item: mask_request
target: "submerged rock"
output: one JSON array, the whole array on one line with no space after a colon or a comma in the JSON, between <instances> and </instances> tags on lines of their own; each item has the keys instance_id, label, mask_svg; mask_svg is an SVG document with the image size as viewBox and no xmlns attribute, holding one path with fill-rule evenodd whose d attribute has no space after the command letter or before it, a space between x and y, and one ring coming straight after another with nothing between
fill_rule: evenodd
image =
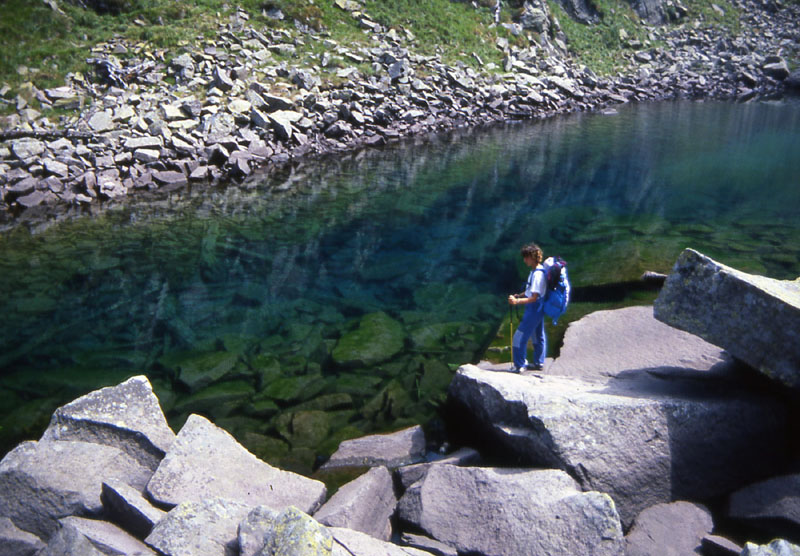
<instances>
[{"instance_id":1,"label":"submerged rock","mask_svg":"<svg viewBox=\"0 0 800 556\"><path fill-rule=\"evenodd\" d=\"M368 367L389 359L400 351L404 345L405 334L402 325L383 312L369 314L363 317L357 330L344 334L335 347L332 354L334 361L339 365L346 367Z\"/></svg>"},{"instance_id":2,"label":"submerged rock","mask_svg":"<svg viewBox=\"0 0 800 556\"><path fill-rule=\"evenodd\" d=\"M687 249L681 254L654 305L655 318L672 326L693 333L714 344L724 348L733 355L775 380L793 388L800 388L800 289L800 280L783 281L745 273L717 262L691 249Z\"/></svg>"},{"instance_id":3,"label":"submerged rock","mask_svg":"<svg viewBox=\"0 0 800 556\"><path fill-rule=\"evenodd\" d=\"M533 554L565 555L584 554L623 556L624 546L621 524L613 502L609 496L596 492L581 492L579 485L564 472L556 470L531 470L488 468L471 468L444 465L431 468L424 479L410 488L400 500L399 515L401 519L417 527L435 539L466 553L502 555ZM487 531L487 524L491 524L491 535Z\"/></svg>"}]
</instances>

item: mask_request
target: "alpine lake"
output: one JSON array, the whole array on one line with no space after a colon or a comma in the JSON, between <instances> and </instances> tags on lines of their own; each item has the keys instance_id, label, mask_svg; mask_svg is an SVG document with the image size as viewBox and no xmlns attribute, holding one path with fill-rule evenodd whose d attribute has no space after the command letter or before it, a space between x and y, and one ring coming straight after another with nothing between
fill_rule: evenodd
<instances>
[{"instance_id":1,"label":"alpine lake","mask_svg":"<svg viewBox=\"0 0 800 556\"><path fill-rule=\"evenodd\" d=\"M527 274L518 251L531 240L567 261L574 299L557 328L548 324L550 356L556 355L567 324L592 311L653 302L658 288L639 280L644 271L668 273L682 249L691 247L738 269L781 279L800 277L800 99L742 104L675 102L623 106L608 114L579 114L416 138L386 147L312 160L226 187L191 187L160 196L130 199L83 214L42 223L24 222L0 234L0 455L22 440L39 438L56 407L88 392L140 374L147 375L175 432L192 412L209 417L260 458L282 468L309 474L345 439L423 423L435 436L449 382L459 365L483 359L509 361L509 293L521 291Z\"/></svg>"}]
</instances>

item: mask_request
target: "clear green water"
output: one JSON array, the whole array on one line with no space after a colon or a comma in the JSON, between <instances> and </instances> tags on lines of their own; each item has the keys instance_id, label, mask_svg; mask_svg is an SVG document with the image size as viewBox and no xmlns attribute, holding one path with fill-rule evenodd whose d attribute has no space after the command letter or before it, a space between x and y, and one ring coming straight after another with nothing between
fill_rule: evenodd
<instances>
[{"instance_id":1,"label":"clear green water","mask_svg":"<svg viewBox=\"0 0 800 556\"><path fill-rule=\"evenodd\" d=\"M0 439L3 452L22 439L38 437L55 407L86 392L143 373L150 377L174 429L192 412L205 413L265 460L306 473L345 438L426 421L435 414L456 365L483 358L490 343L504 345L505 294L519 290L525 275L517 250L530 240L567 259L578 296L567 315L572 320L596 308L651 301L654 294L629 293L626 298L581 300L582 287L636 280L644 270L667 272L682 249L689 246L740 269L784 279L800 276L800 102L744 104L668 103L624 107L617 115L580 115L426 138L385 149L310 162L278 176L213 190L186 191L32 229L23 226L0 235Z\"/></svg>"}]
</instances>

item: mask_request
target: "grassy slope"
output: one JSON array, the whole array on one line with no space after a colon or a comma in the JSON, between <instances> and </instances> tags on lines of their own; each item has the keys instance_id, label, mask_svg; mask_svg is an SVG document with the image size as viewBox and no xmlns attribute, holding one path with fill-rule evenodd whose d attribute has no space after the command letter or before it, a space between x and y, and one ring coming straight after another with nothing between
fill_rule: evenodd
<instances>
[{"instance_id":1,"label":"grassy slope","mask_svg":"<svg viewBox=\"0 0 800 556\"><path fill-rule=\"evenodd\" d=\"M115 0L127 8L116 15L101 15L60 2L61 13L57 13L41 1L3 0L0 4L0 82L10 87L7 98L13 96L28 80L41 89L61 85L69 72L87 72L85 59L91 57L93 45L118 37L140 46L124 56L143 56L146 51L170 59L179 53L182 47L199 43L213 36L220 23L227 21L237 5L250 14L250 24L259 27L282 27L294 30L294 18L326 33L333 39L344 44L369 44L369 35L362 31L353 17L335 5L333 0L241 0L235 4L219 0ZM411 31L415 37L413 48L423 54L440 54L447 63L461 62L476 67L475 53L485 62L501 66L502 53L495 45L501 36L518 46L525 46L526 38L512 36L504 27L493 27L489 0L481 0L477 9L469 2L453 2L449 0L366 0L366 13L383 25ZM646 41L645 32L625 0L595 0L603 19L599 25L591 27L572 22L558 6L551 2L551 10L559 20L579 61L601 74L614 73L623 63L623 46L619 39L619 29L625 29L630 37ZM736 13L726 0L713 0L727 12L724 19L711 9L711 0L692 0L687 4L693 16L701 15L707 21L731 25ZM282 23L269 18L262 12L265 6L279 8L288 16ZM316 41L306 41L300 52L301 58L321 48ZM505 1L501 21L510 22L513 14ZM11 111L7 105L0 110Z\"/></svg>"}]
</instances>

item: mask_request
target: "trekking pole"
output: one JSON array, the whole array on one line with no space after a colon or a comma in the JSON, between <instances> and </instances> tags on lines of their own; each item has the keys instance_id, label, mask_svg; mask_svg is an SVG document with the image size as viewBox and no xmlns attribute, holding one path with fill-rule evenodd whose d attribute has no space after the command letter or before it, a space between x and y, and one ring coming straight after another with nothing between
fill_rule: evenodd
<instances>
[{"instance_id":1,"label":"trekking pole","mask_svg":"<svg viewBox=\"0 0 800 556\"><path fill-rule=\"evenodd\" d=\"M513 352L513 316L512 307L509 303L509 319L510 341L511 363L513 368L514 363Z\"/></svg>"}]
</instances>

